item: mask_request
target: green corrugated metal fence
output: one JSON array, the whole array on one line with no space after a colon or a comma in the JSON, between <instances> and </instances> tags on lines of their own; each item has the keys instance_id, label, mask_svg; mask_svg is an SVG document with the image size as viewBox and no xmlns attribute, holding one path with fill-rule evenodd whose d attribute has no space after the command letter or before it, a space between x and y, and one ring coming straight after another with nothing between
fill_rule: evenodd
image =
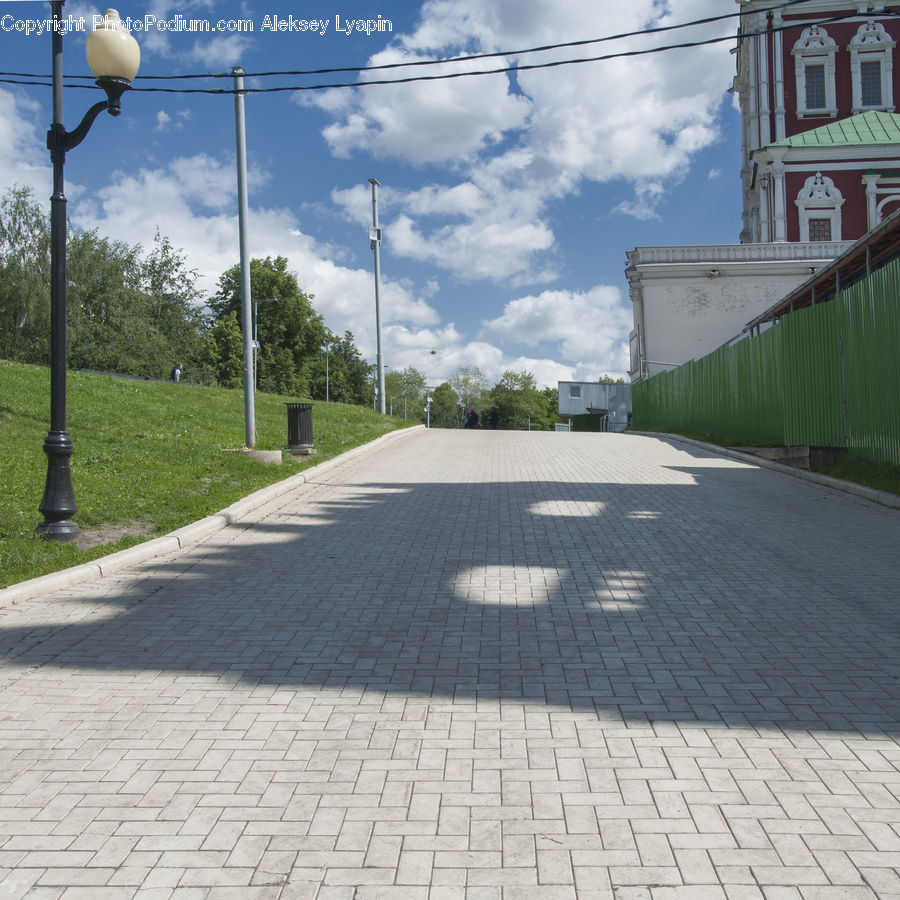
<instances>
[{"instance_id":1,"label":"green corrugated metal fence","mask_svg":"<svg viewBox=\"0 0 900 900\"><path fill-rule=\"evenodd\" d=\"M900 465L900 261L895 261L849 288L832 301L792 313L764 333L633 385L633 428L707 433L758 444L843 446L866 458Z\"/></svg>"}]
</instances>

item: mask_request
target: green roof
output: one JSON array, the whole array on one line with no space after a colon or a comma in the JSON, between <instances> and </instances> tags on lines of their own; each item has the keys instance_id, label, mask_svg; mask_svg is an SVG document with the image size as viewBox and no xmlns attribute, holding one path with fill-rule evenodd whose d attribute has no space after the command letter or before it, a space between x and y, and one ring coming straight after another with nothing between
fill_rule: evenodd
<instances>
[{"instance_id":1,"label":"green roof","mask_svg":"<svg viewBox=\"0 0 900 900\"><path fill-rule=\"evenodd\" d=\"M877 145L900 143L900 115L879 111L867 111L867 112L839 120L776 142L769 146L794 148L801 147L850 146Z\"/></svg>"}]
</instances>

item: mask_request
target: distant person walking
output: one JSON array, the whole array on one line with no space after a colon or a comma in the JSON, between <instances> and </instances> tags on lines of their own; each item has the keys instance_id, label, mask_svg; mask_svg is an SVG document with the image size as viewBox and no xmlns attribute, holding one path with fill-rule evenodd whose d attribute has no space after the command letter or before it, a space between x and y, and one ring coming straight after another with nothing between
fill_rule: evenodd
<instances>
[{"instance_id":1,"label":"distant person walking","mask_svg":"<svg viewBox=\"0 0 900 900\"><path fill-rule=\"evenodd\" d=\"M490 411L489 420L490 428L495 430L498 427L499 415L497 408L494 406L492 406Z\"/></svg>"},{"instance_id":2,"label":"distant person walking","mask_svg":"<svg viewBox=\"0 0 900 900\"><path fill-rule=\"evenodd\" d=\"M180 362L175 365L171 371L170 376L171 380L177 383L180 383L182 379L183 366Z\"/></svg>"},{"instance_id":3,"label":"distant person walking","mask_svg":"<svg viewBox=\"0 0 900 900\"><path fill-rule=\"evenodd\" d=\"M478 426L479 416L474 406L471 406L467 412L464 421L464 428L477 428Z\"/></svg>"}]
</instances>

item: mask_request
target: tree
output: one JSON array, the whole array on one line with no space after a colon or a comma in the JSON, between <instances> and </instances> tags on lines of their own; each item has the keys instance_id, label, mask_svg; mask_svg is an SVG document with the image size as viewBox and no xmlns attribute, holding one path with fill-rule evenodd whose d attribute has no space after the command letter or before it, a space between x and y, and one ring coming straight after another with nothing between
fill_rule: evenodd
<instances>
[{"instance_id":1,"label":"tree","mask_svg":"<svg viewBox=\"0 0 900 900\"><path fill-rule=\"evenodd\" d=\"M432 403L430 421L432 427L443 428L459 428L461 423L461 409L457 395L449 383L444 382L431 392Z\"/></svg>"},{"instance_id":2,"label":"tree","mask_svg":"<svg viewBox=\"0 0 900 900\"><path fill-rule=\"evenodd\" d=\"M502 375L500 380L489 393L489 402L498 408L500 428L515 429L549 430L556 419L556 409L551 407L549 397L537 389L534 377L529 371L517 372L508 369Z\"/></svg>"},{"instance_id":3,"label":"tree","mask_svg":"<svg viewBox=\"0 0 900 900\"><path fill-rule=\"evenodd\" d=\"M408 418L425 422L424 404L427 388L425 374L412 367L400 370L388 372L385 377L386 404L389 409L393 399L394 416L403 415L405 406Z\"/></svg>"},{"instance_id":4,"label":"tree","mask_svg":"<svg viewBox=\"0 0 900 900\"><path fill-rule=\"evenodd\" d=\"M185 364L188 378L192 382L209 383L215 379L203 362L209 324L200 307L200 294L196 286L198 275L197 271L188 269L183 252L174 248L170 240L157 232L154 241L154 248L144 260L142 266L143 289L146 296L145 315L153 327L162 337L167 349L167 356L158 360L158 365L162 367L161 377L165 377L169 365L181 361Z\"/></svg>"},{"instance_id":5,"label":"tree","mask_svg":"<svg viewBox=\"0 0 900 900\"><path fill-rule=\"evenodd\" d=\"M208 332L201 360L205 370L211 372L216 383L222 387L231 388L241 387L243 380L243 340L236 314L232 312L219 319Z\"/></svg>"},{"instance_id":6,"label":"tree","mask_svg":"<svg viewBox=\"0 0 900 900\"><path fill-rule=\"evenodd\" d=\"M554 387L547 387L541 392L546 404L544 415L539 417L540 426L540 430L554 430L556 423L560 421L559 416L558 388Z\"/></svg>"},{"instance_id":7,"label":"tree","mask_svg":"<svg viewBox=\"0 0 900 900\"><path fill-rule=\"evenodd\" d=\"M0 357L24 362L48 364L49 360L50 274L50 243L49 222L40 205L33 200L28 189L13 187L0 201Z\"/></svg>"},{"instance_id":8,"label":"tree","mask_svg":"<svg viewBox=\"0 0 900 900\"><path fill-rule=\"evenodd\" d=\"M275 298L277 302L258 305L256 325L259 343L257 370L259 389L275 393L310 396L311 382L327 331L321 318L314 310L311 297L300 289L295 273L288 271L286 258L251 259L250 270L251 295L255 299ZM242 315L241 270L238 264L225 271L219 280L219 290L209 304L216 324L233 313L239 328L243 328ZM219 367L228 370L234 369L234 360L220 358ZM219 352L228 352L228 345L223 345Z\"/></svg>"},{"instance_id":9,"label":"tree","mask_svg":"<svg viewBox=\"0 0 900 900\"><path fill-rule=\"evenodd\" d=\"M464 367L457 370L456 374L450 378L449 383L457 396L460 403L467 408L473 405L478 405L486 390L487 380L483 371L476 367Z\"/></svg>"},{"instance_id":10,"label":"tree","mask_svg":"<svg viewBox=\"0 0 900 900\"><path fill-rule=\"evenodd\" d=\"M308 375L311 397L318 400L326 400L326 363L324 347L325 340L329 342L328 365L328 396L331 401L360 405L364 405L371 400L371 393L368 379L369 367L363 359L355 343L354 335L348 330L341 339L326 328L321 351L309 364Z\"/></svg>"},{"instance_id":11,"label":"tree","mask_svg":"<svg viewBox=\"0 0 900 900\"><path fill-rule=\"evenodd\" d=\"M197 306L196 273L187 270L182 255L164 238L157 234L154 250L145 256L143 248L107 238L94 231L68 233L66 255L68 364L74 368L85 368L164 378L173 362L182 360L193 381L201 380L198 363L205 337L206 323ZM49 360L50 282L49 223L42 208L25 189L12 188L0 201L0 356L24 362L47 364Z\"/></svg>"}]
</instances>

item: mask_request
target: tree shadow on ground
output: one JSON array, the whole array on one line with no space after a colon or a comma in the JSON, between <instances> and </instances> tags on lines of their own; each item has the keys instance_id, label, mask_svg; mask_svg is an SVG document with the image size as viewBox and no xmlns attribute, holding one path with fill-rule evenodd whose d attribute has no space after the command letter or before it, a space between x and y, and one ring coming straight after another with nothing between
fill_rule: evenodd
<instances>
[{"instance_id":1,"label":"tree shadow on ground","mask_svg":"<svg viewBox=\"0 0 900 900\"><path fill-rule=\"evenodd\" d=\"M900 731L900 619L896 557L897 514L814 486L757 502L760 491L782 483L756 468L684 467L680 484L532 482L366 484L312 504L295 501L260 521L228 529L175 559L152 561L130 575L66 593L47 608L57 621L16 620L15 606L1 612L0 655L16 666L195 672L266 684L377 691L452 698L488 698L587 709L632 721L668 721L880 733ZM865 550L849 552L841 523L850 503L856 527L866 529Z\"/></svg>"}]
</instances>

